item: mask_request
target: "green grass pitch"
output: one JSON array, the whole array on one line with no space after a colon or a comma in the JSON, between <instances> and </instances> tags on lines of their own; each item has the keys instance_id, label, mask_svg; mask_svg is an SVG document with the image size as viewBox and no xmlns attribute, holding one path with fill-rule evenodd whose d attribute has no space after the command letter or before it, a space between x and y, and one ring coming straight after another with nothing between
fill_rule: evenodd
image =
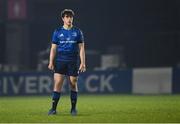
<instances>
[{"instance_id":1,"label":"green grass pitch","mask_svg":"<svg viewBox=\"0 0 180 124\"><path fill-rule=\"evenodd\" d=\"M110 95L79 95L77 108L78 108L78 116L71 116L69 112L70 112L70 101L69 96L64 96L61 97L60 103L57 108L58 110L58 114L54 116L48 116L47 113L50 107L51 103L51 96L43 96L11 97L0 97L0 122L16 122L14 123L22 122L20 123L27 122L32 122L30 123L36 122L41 123L45 122L52 123L57 122L55 123L68 122L72 123L79 122L93 122L97 123L106 122L112 123L119 122L124 122L122 123L129 122L155 122L159 123L164 122L180 122L180 95L154 95L156 96L150 95Z\"/></svg>"}]
</instances>

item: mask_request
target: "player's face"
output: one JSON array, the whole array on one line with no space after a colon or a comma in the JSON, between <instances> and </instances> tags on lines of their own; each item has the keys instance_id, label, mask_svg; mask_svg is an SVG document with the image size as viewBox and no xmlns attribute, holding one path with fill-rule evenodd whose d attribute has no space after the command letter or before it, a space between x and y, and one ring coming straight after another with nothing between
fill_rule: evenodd
<instances>
[{"instance_id":1,"label":"player's face","mask_svg":"<svg viewBox=\"0 0 180 124\"><path fill-rule=\"evenodd\" d=\"M63 19L64 24L68 26L71 26L73 22L73 16L71 16L65 15Z\"/></svg>"}]
</instances>

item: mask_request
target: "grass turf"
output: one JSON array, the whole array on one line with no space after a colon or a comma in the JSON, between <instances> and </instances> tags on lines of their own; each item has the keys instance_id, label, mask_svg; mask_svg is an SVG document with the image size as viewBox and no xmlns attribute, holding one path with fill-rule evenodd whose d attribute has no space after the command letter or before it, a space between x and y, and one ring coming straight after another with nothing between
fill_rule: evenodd
<instances>
[{"instance_id":1,"label":"grass turf","mask_svg":"<svg viewBox=\"0 0 180 124\"><path fill-rule=\"evenodd\" d=\"M51 103L51 98L46 96L42 96L34 97L31 96L27 97L0 97L0 122L16 122L14 123L23 122L36 122L41 123L46 122L50 123L57 122L57 123L64 122L69 122L73 123L78 122L97 122L95 123L104 122L159 122L157 123L164 122L180 122L180 95L160 95L154 96L148 95L150 96L126 95L79 95L78 102L78 116L74 117L70 115L70 101L69 96L62 96L59 104L57 108L58 110L58 114L54 116L47 116L47 113L50 107Z\"/></svg>"}]
</instances>

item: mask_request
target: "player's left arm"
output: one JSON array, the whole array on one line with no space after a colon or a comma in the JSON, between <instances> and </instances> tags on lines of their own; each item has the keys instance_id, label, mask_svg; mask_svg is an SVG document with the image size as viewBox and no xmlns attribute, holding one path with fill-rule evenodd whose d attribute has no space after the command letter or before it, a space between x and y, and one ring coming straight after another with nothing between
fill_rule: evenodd
<instances>
[{"instance_id":1,"label":"player's left arm","mask_svg":"<svg viewBox=\"0 0 180 124\"><path fill-rule=\"evenodd\" d=\"M82 43L77 44L79 45L80 62L80 64L79 71L81 72L85 72L86 70L85 56L85 45L83 41Z\"/></svg>"}]
</instances>

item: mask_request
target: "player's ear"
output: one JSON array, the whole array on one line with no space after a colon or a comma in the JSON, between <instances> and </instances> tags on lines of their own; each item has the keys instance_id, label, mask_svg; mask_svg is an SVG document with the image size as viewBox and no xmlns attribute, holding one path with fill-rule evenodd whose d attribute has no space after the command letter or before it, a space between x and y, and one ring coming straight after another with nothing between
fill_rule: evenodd
<instances>
[{"instance_id":1,"label":"player's ear","mask_svg":"<svg viewBox=\"0 0 180 124\"><path fill-rule=\"evenodd\" d=\"M65 18L61 17L62 21L64 21L64 19Z\"/></svg>"}]
</instances>

